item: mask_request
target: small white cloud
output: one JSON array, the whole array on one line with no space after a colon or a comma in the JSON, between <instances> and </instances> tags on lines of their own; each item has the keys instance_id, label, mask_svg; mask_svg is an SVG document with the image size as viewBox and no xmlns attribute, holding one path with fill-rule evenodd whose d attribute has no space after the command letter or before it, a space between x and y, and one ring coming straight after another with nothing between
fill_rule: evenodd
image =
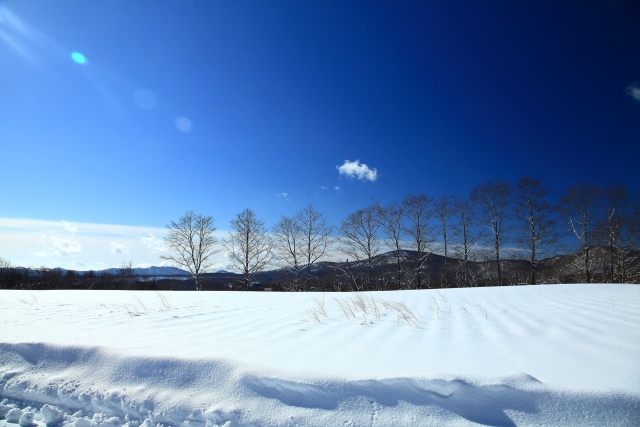
<instances>
[{"instance_id":1,"label":"small white cloud","mask_svg":"<svg viewBox=\"0 0 640 427\"><path fill-rule=\"evenodd\" d=\"M78 229L77 227L66 221L62 221L62 223L64 227L64 229L72 234L73 234L77 233Z\"/></svg>"},{"instance_id":2,"label":"small white cloud","mask_svg":"<svg viewBox=\"0 0 640 427\"><path fill-rule=\"evenodd\" d=\"M51 245L55 253L59 255L68 255L78 253L82 250L81 244L77 241L69 239L65 239L54 236L50 236Z\"/></svg>"},{"instance_id":3,"label":"small white cloud","mask_svg":"<svg viewBox=\"0 0 640 427\"><path fill-rule=\"evenodd\" d=\"M110 252L113 254L125 254L129 253L129 247L125 245L117 243L111 243L111 248Z\"/></svg>"},{"instance_id":4,"label":"small white cloud","mask_svg":"<svg viewBox=\"0 0 640 427\"><path fill-rule=\"evenodd\" d=\"M341 191L341 188L339 186L335 186L334 189L336 191Z\"/></svg>"},{"instance_id":5,"label":"small white cloud","mask_svg":"<svg viewBox=\"0 0 640 427\"><path fill-rule=\"evenodd\" d=\"M358 180L374 182L377 178L377 169L373 169L369 168L366 164L362 163L362 164L357 160L353 161L345 160L341 166L336 166L336 169L339 171L340 175L344 175L351 178L357 178Z\"/></svg>"},{"instance_id":6,"label":"small white cloud","mask_svg":"<svg viewBox=\"0 0 640 427\"><path fill-rule=\"evenodd\" d=\"M320 189L324 191L328 190L328 187L324 186L320 186Z\"/></svg>"},{"instance_id":7,"label":"small white cloud","mask_svg":"<svg viewBox=\"0 0 640 427\"><path fill-rule=\"evenodd\" d=\"M629 85L628 85L626 89L626 93L637 101L640 102L640 84L639 82L635 82Z\"/></svg>"},{"instance_id":8,"label":"small white cloud","mask_svg":"<svg viewBox=\"0 0 640 427\"><path fill-rule=\"evenodd\" d=\"M281 192L276 194L276 196L279 198L286 199L284 200L289 201L289 194L286 192Z\"/></svg>"},{"instance_id":9,"label":"small white cloud","mask_svg":"<svg viewBox=\"0 0 640 427\"><path fill-rule=\"evenodd\" d=\"M75 260L71 262L70 261L69 266L73 269L80 269L85 267L86 265L85 263L79 260Z\"/></svg>"}]
</instances>

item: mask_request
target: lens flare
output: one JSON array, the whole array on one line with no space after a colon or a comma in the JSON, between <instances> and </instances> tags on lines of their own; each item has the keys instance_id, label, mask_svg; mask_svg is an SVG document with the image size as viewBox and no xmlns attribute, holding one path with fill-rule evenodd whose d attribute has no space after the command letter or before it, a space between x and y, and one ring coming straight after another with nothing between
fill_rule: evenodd
<instances>
[{"instance_id":1,"label":"lens flare","mask_svg":"<svg viewBox=\"0 0 640 427\"><path fill-rule=\"evenodd\" d=\"M193 125L190 119L186 118L187 117L178 116L177 118L176 116L174 123L177 129L183 132L187 133L191 131Z\"/></svg>"},{"instance_id":2,"label":"lens flare","mask_svg":"<svg viewBox=\"0 0 640 427\"><path fill-rule=\"evenodd\" d=\"M75 51L71 53L71 57L73 61L81 65L85 65L87 61L85 56L81 53Z\"/></svg>"}]
</instances>

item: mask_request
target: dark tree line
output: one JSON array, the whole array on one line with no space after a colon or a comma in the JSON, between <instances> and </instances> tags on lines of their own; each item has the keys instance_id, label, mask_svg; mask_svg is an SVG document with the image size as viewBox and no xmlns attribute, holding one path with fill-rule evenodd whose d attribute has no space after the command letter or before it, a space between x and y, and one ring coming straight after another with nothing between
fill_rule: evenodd
<instances>
[{"instance_id":1,"label":"dark tree line","mask_svg":"<svg viewBox=\"0 0 640 427\"><path fill-rule=\"evenodd\" d=\"M121 290L166 290L179 288L179 283L165 283L136 275L132 266L131 262L124 264L113 273L107 270L97 272L92 270L81 272L56 268L51 269L46 267L34 268L28 268L16 267L6 260L0 258L0 289L17 289L34 290L51 289L55 290L64 289Z\"/></svg>"}]
</instances>

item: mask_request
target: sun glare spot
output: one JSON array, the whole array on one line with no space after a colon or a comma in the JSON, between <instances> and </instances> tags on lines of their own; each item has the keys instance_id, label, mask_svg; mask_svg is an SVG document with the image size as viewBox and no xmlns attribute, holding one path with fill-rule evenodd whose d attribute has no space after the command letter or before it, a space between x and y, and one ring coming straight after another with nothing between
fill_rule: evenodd
<instances>
[{"instance_id":1,"label":"sun glare spot","mask_svg":"<svg viewBox=\"0 0 640 427\"><path fill-rule=\"evenodd\" d=\"M179 117L176 117L174 123L177 129L181 131L186 133L191 131L193 126L191 121L187 118L181 116L177 116Z\"/></svg>"},{"instance_id":2,"label":"sun glare spot","mask_svg":"<svg viewBox=\"0 0 640 427\"><path fill-rule=\"evenodd\" d=\"M153 109L157 103L157 98L154 92L146 89L137 89L134 94L134 101L139 108L147 110Z\"/></svg>"},{"instance_id":3,"label":"sun glare spot","mask_svg":"<svg viewBox=\"0 0 640 427\"><path fill-rule=\"evenodd\" d=\"M78 64L83 65L85 65L87 62L86 58L82 53L74 51L74 52L71 53L71 56L72 60Z\"/></svg>"}]
</instances>

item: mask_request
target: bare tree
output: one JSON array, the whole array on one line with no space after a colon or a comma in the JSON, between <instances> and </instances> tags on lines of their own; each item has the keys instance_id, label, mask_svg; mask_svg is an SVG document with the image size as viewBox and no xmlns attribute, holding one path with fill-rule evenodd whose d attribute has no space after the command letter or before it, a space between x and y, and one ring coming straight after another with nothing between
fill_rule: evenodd
<instances>
[{"instance_id":1,"label":"bare tree","mask_svg":"<svg viewBox=\"0 0 640 427\"><path fill-rule=\"evenodd\" d=\"M521 248L528 254L530 265L529 284L536 284L537 280L536 274L538 260L544 257L557 241L557 233L555 233L555 224L552 206L547 199L550 191L542 186L541 180L523 176L517 184L516 207L515 211L516 217L523 226L520 230L517 240Z\"/></svg>"},{"instance_id":2,"label":"bare tree","mask_svg":"<svg viewBox=\"0 0 640 427\"><path fill-rule=\"evenodd\" d=\"M618 264L617 268L618 276L618 282L623 283L640 283L640 204L638 200L630 202L631 207L626 212L621 221L618 243Z\"/></svg>"},{"instance_id":3,"label":"bare tree","mask_svg":"<svg viewBox=\"0 0 640 427\"><path fill-rule=\"evenodd\" d=\"M592 266L591 251L596 242L596 227L600 208L599 204L601 199L602 192L601 188L590 185L585 183L585 184L574 186L569 188L562 197L558 208L560 212L566 220L570 231L579 241L585 279L587 283L591 283L592 279Z\"/></svg>"},{"instance_id":4,"label":"bare tree","mask_svg":"<svg viewBox=\"0 0 640 427\"><path fill-rule=\"evenodd\" d=\"M459 276L458 285L465 287L472 285L475 281L475 276L469 271L469 262L472 260L475 248L482 235L482 234L475 231L475 222L476 224L475 212L470 202L466 199L457 198L451 203L453 204L455 221L453 229L453 234L454 238L458 243L456 245L456 255L460 260L461 273Z\"/></svg>"},{"instance_id":5,"label":"bare tree","mask_svg":"<svg viewBox=\"0 0 640 427\"><path fill-rule=\"evenodd\" d=\"M248 289L255 274L263 270L267 266L271 259L271 250L273 246L273 242L267 232L264 222L258 219L256 215L251 209L247 208L238 214L231 222L231 231L229 234L229 238L222 241L222 246L226 249L234 269L242 271L244 287Z\"/></svg>"},{"instance_id":6,"label":"bare tree","mask_svg":"<svg viewBox=\"0 0 640 427\"><path fill-rule=\"evenodd\" d=\"M482 218L486 226L492 233L498 285L502 286L501 253L502 246L509 216L509 208L512 201L512 189L508 182L498 181L489 181L474 188L471 193L471 200L479 207Z\"/></svg>"},{"instance_id":7,"label":"bare tree","mask_svg":"<svg viewBox=\"0 0 640 427\"><path fill-rule=\"evenodd\" d=\"M82 288L87 289L93 289L95 285L97 277L97 275L96 271L92 270L88 270L83 273L80 278L80 284Z\"/></svg>"},{"instance_id":8,"label":"bare tree","mask_svg":"<svg viewBox=\"0 0 640 427\"><path fill-rule=\"evenodd\" d=\"M132 289L136 274L131 261L127 263L123 263L117 270L117 274L118 280L124 289L127 290Z\"/></svg>"},{"instance_id":9,"label":"bare tree","mask_svg":"<svg viewBox=\"0 0 640 427\"><path fill-rule=\"evenodd\" d=\"M403 267L404 258L403 253L402 246L404 234L404 225L405 214L403 205L395 202L385 207L382 206L376 202L375 206L376 212L376 216L380 224L380 230L384 238L385 245L393 250L396 261L396 280L399 290L403 287L404 278Z\"/></svg>"},{"instance_id":10,"label":"bare tree","mask_svg":"<svg viewBox=\"0 0 640 427\"><path fill-rule=\"evenodd\" d=\"M102 270L98 276L98 283L97 285L99 289L110 290L115 288L116 283L114 275L113 276L109 270Z\"/></svg>"},{"instance_id":11,"label":"bare tree","mask_svg":"<svg viewBox=\"0 0 640 427\"><path fill-rule=\"evenodd\" d=\"M434 240L434 229L429 222L432 217L432 212L430 208L432 199L423 194L415 195L409 194L404 198L402 203L406 218L406 224L404 230L410 238L410 248L416 252L413 274L414 276L413 281L418 289L422 288L423 284L422 277L422 270L427 260L428 251Z\"/></svg>"},{"instance_id":12,"label":"bare tree","mask_svg":"<svg viewBox=\"0 0 640 427\"><path fill-rule=\"evenodd\" d=\"M78 275L76 271L74 270L67 270L65 273L65 279L64 277L65 285L68 289L72 289L76 287L77 285L78 279Z\"/></svg>"},{"instance_id":13,"label":"bare tree","mask_svg":"<svg viewBox=\"0 0 640 427\"><path fill-rule=\"evenodd\" d=\"M604 218L603 223L599 227L608 247L609 263L609 281L613 284L615 281L616 249L618 245L618 238L620 234L622 212L625 200L627 196L625 189L622 187L607 186L603 192L604 208Z\"/></svg>"},{"instance_id":14,"label":"bare tree","mask_svg":"<svg viewBox=\"0 0 640 427\"><path fill-rule=\"evenodd\" d=\"M440 234L443 240L444 258L440 281L441 283L441 287L448 287L448 249L450 221L454 215L455 212L451 196L443 195L440 199L433 202L433 206L435 217L438 219L440 227Z\"/></svg>"},{"instance_id":15,"label":"bare tree","mask_svg":"<svg viewBox=\"0 0 640 427\"><path fill-rule=\"evenodd\" d=\"M310 204L290 217L283 216L273 229L274 249L282 265L293 270L295 276L294 291L302 291L302 271L306 270L305 288L309 290L311 278L311 271L314 264L323 257L334 240L331 235L333 229L328 223L325 216Z\"/></svg>"},{"instance_id":16,"label":"bare tree","mask_svg":"<svg viewBox=\"0 0 640 427\"><path fill-rule=\"evenodd\" d=\"M216 247L217 241L214 235L216 229L213 217L196 214L192 211L188 211L176 222L172 221L167 227L170 230L164 240L172 253L168 255L162 255L161 258L172 262L187 269L191 274L195 282L196 290L201 290L200 275L212 266L211 256L221 251Z\"/></svg>"},{"instance_id":17,"label":"bare tree","mask_svg":"<svg viewBox=\"0 0 640 427\"><path fill-rule=\"evenodd\" d=\"M334 240L332 236L333 227L328 224L325 215L316 210L311 203L295 214L295 221L299 230L301 239L300 253L306 269L306 290L310 290L311 274L312 267L323 257Z\"/></svg>"},{"instance_id":18,"label":"bare tree","mask_svg":"<svg viewBox=\"0 0 640 427\"><path fill-rule=\"evenodd\" d=\"M292 269L295 277L293 288L296 292L301 290L302 247L302 237L300 227L294 217L290 217L282 216L279 222L274 226L272 231L273 235L274 249L281 267Z\"/></svg>"},{"instance_id":19,"label":"bare tree","mask_svg":"<svg viewBox=\"0 0 640 427\"><path fill-rule=\"evenodd\" d=\"M636 258L634 251L640 244L640 219L638 213L638 204L634 203L627 188L623 186L606 186L603 194L605 215L599 228L602 235L602 240L606 242L608 255L608 273L610 282L626 282L629 278L630 261Z\"/></svg>"},{"instance_id":20,"label":"bare tree","mask_svg":"<svg viewBox=\"0 0 640 427\"><path fill-rule=\"evenodd\" d=\"M5 258L0 257L0 270L8 269L13 267L11 263L8 259L3 259Z\"/></svg>"},{"instance_id":21,"label":"bare tree","mask_svg":"<svg viewBox=\"0 0 640 427\"><path fill-rule=\"evenodd\" d=\"M380 252L380 240L378 235L378 231L380 224L376 216L376 210L375 206L369 206L350 214L342 222L339 230L340 234L339 240L343 245L338 249L347 256L358 261L367 261L368 274L366 290L374 290L373 258Z\"/></svg>"},{"instance_id":22,"label":"bare tree","mask_svg":"<svg viewBox=\"0 0 640 427\"><path fill-rule=\"evenodd\" d=\"M7 259L0 257L0 289L7 289L11 288L13 284L10 279L11 277L11 273L13 269L11 262Z\"/></svg>"}]
</instances>

